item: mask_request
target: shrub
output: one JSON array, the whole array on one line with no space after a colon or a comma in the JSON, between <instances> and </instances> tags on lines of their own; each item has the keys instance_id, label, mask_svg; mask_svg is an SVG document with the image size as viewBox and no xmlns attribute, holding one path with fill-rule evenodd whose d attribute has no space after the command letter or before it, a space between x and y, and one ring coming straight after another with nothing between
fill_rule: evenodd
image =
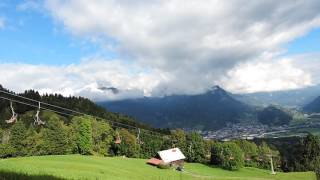
<instances>
[{"instance_id":1,"label":"shrub","mask_svg":"<svg viewBox=\"0 0 320 180\"><path fill-rule=\"evenodd\" d=\"M0 158L4 158L13 156L14 152L15 154L15 149L9 144L0 144Z\"/></svg>"}]
</instances>

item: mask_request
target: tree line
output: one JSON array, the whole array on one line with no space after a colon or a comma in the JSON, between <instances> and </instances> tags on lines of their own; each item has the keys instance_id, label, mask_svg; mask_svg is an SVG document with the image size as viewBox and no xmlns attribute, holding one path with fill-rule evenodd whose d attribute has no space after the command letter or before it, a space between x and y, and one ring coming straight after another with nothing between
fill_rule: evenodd
<instances>
[{"instance_id":1,"label":"tree line","mask_svg":"<svg viewBox=\"0 0 320 180\"><path fill-rule=\"evenodd\" d=\"M181 129L171 130L169 134L163 136L153 135L144 131L139 132L135 129L117 128L105 121L98 120L90 116L75 116L70 119L52 112L46 111L42 111L41 118L47 122L42 126L34 126L33 121L34 111L29 111L20 116L18 121L14 124L0 128L0 136L1 140L0 149L0 158L24 156L55 155L74 154L107 156L123 156L135 158L150 158L155 156L158 151L175 147L179 147L186 157L186 161L202 163L220 167L229 170L237 170L243 167L253 167L265 169L269 169L271 155L273 159L273 165L277 171L314 171L319 172L320 154L320 142L319 138L310 134L306 137L301 139L291 150L293 158L289 159L273 145L265 142L255 142L244 140L236 140L228 142L223 142L208 140L204 140L200 134L196 132L187 132ZM122 139L120 143L115 143L118 138Z\"/></svg>"}]
</instances>

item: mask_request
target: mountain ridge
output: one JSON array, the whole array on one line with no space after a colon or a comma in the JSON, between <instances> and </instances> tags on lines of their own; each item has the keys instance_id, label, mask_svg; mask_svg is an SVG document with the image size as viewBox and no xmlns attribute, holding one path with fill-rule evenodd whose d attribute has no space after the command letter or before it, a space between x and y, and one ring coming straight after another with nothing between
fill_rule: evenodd
<instances>
[{"instance_id":1,"label":"mountain ridge","mask_svg":"<svg viewBox=\"0 0 320 180\"><path fill-rule=\"evenodd\" d=\"M218 86L214 86L204 93L196 95L173 95L161 97L148 97L140 98L109 102L102 102L101 105L112 111L127 114L136 118L145 123L149 123L155 127L168 128L184 128L207 129L218 129L227 125L227 123L237 123L244 119L249 119L256 120L255 110L250 106L233 98L230 93Z\"/></svg>"}]
</instances>

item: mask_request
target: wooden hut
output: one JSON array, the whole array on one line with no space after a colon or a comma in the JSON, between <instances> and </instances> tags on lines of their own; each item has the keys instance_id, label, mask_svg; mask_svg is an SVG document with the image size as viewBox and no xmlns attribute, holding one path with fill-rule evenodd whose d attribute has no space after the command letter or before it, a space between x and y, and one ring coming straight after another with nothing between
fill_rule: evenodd
<instances>
[{"instance_id":1,"label":"wooden hut","mask_svg":"<svg viewBox=\"0 0 320 180\"><path fill-rule=\"evenodd\" d=\"M174 148L170 149L161 151L158 152L156 157L154 158L149 159L147 162L149 164L156 165L160 165L160 164L180 167L183 166L184 162L185 157L186 158L179 148Z\"/></svg>"}]
</instances>

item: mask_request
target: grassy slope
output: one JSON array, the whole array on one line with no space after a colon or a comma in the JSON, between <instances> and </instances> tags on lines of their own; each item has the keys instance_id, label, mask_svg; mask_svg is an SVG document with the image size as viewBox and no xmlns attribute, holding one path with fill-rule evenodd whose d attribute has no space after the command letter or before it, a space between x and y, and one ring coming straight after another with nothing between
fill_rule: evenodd
<instances>
[{"instance_id":1,"label":"grassy slope","mask_svg":"<svg viewBox=\"0 0 320 180\"><path fill-rule=\"evenodd\" d=\"M168 180L178 180L181 178L185 180L194 179L208 179L223 180L227 179L248 180L265 180L269 179L280 180L304 180L302 179L309 180L315 179L315 174L310 172L302 173L279 173L274 176L267 171L251 168L243 168L242 170L235 172L226 171L218 168L213 168L200 164L186 164L186 172L181 174L178 172L171 170L163 170L145 164L145 160L141 159L131 159L118 157L116 158L107 158L90 156L70 155L64 156L53 156L31 157L4 159L0 160L0 172L12 172L33 175L52 176L73 179L102 179L123 180L127 179L134 180Z\"/></svg>"}]
</instances>

